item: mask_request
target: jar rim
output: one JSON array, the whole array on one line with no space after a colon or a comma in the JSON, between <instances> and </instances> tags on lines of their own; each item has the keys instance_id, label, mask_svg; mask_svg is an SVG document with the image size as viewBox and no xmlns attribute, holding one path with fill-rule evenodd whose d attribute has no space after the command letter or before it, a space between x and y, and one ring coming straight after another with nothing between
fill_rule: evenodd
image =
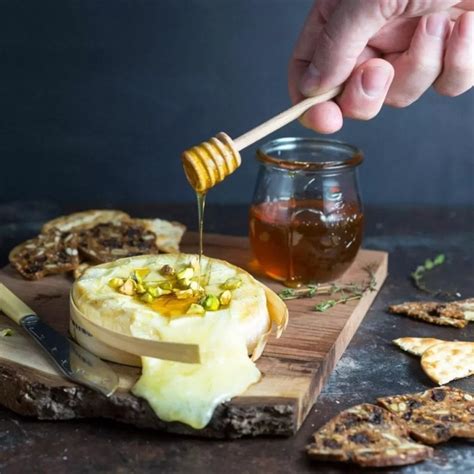
<instances>
[{"instance_id":1,"label":"jar rim","mask_svg":"<svg viewBox=\"0 0 474 474\"><path fill-rule=\"evenodd\" d=\"M269 164L283 169L298 170L320 170L329 171L355 167L361 164L363 160L363 155L360 149L354 146L338 140L306 137L282 137L267 142L257 149L257 159L264 164ZM280 158L271 155L277 150L291 150L306 145L321 148L329 148L348 153L348 158L315 162L307 161L294 160L290 158Z\"/></svg>"}]
</instances>

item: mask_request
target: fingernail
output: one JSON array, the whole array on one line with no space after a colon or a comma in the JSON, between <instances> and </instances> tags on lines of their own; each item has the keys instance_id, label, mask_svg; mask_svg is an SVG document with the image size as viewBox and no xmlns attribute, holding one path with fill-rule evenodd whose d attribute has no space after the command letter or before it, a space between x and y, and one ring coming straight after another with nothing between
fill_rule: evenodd
<instances>
[{"instance_id":1,"label":"fingernail","mask_svg":"<svg viewBox=\"0 0 474 474\"><path fill-rule=\"evenodd\" d=\"M300 85L300 90L302 94L306 96L310 96L316 94L318 90L320 83L320 74L317 68L312 64L310 64L304 74L301 80Z\"/></svg>"},{"instance_id":2,"label":"fingernail","mask_svg":"<svg viewBox=\"0 0 474 474\"><path fill-rule=\"evenodd\" d=\"M385 91L387 84L389 80L390 76L385 68L381 67L372 67L364 70L362 73L361 81L363 90L364 90L365 94L371 97L378 97L382 95Z\"/></svg>"},{"instance_id":3,"label":"fingernail","mask_svg":"<svg viewBox=\"0 0 474 474\"><path fill-rule=\"evenodd\" d=\"M459 22L459 35L463 38L469 41L474 41L474 12L466 12L462 17Z\"/></svg>"},{"instance_id":4,"label":"fingernail","mask_svg":"<svg viewBox=\"0 0 474 474\"><path fill-rule=\"evenodd\" d=\"M446 33L447 21L447 17L443 14L436 13L431 15L427 18L426 27L426 31L429 35L434 36L440 38L444 38Z\"/></svg>"}]
</instances>

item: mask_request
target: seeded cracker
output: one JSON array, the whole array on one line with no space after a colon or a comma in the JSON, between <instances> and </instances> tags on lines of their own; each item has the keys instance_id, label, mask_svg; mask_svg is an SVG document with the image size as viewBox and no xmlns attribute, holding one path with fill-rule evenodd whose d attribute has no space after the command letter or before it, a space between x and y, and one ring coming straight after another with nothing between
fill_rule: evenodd
<instances>
[{"instance_id":1,"label":"seeded cracker","mask_svg":"<svg viewBox=\"0 0 474 474\"><path fill-rule=\"evenodd\" d=\"M417 393L380 398L376 402L404 420L407 424L411 435L421 442L433 445L446 441L453 437L474 439L474 395L452 387L440 387Z\"/></svg>"},{"instance_id":2,"label":"seeded cracker","mask_svg":"<svg viewBox=\"0 0 474 474\"><path fill-rule=\"evenodd\" d=\"M462 328L466 326L469 322L466 316L467 311L462 305L471 300L460 301L448 303L426 302L411 302L389 306L389 310L391 313L404 315L427 322L438 325L444 325Z\"/></svg>"},{"instance_id":3,"label":"seeded cracker","mask_svg":"<svg viewBox=\"0 0 474 474\"><path fill-rule=\"evenodd\" d=\"M448 383L453 380L459 379L474 374L474 342L443 342L434 345L427 349L423 354L421 360L421 365L426 374L435 382L441 385Z\"/></svg>"},{"instance_id":4,"label":"seeded cracker","mask_svg":"<svg viewBox=\"0 0 474 474\"><path fill-rule=\"evenodd\" d=\"M45 234L41 234L37 237L22 243L13 249L9 255L9 260L12 266L25 278L31 280L37 280L42 278L47 275L62 273L74 270L79 266L79 259L77 246L78 244L76 235L71 233L64 233L54 230Z\"/></svg>"},{"instance_id":5,"label":"seeded cracker","mask_svg":"<svg viewBox=\"0 0 474 474\"><path fill-rule=\"evenodd\" d=\"M404 421L383 408L370 404L361 404L353 407L337 415L314 434L314 442L307 447L308 454L315 459L327 461L351 462L363 466L379 467L411 464L424 460L432 455L433 449L415 442L408 437L408 429Z\"/></svg>"},{"instance_id":6,"label":"seeded cracker","mask_svg":"<svg viewBox=\"0 0 474 474\"><path fill-rule=\"evenodd\" d=\"M79 232L79 250L82 256L94 263L104 263L116 260L120 258L138 255L153 254L158 254L159 250L156 244L156 235L152 232L144 228L143 225L130 222L124 222L120 223L105 223L99 224L92 228Z\"/></svg>"}]
</instances>

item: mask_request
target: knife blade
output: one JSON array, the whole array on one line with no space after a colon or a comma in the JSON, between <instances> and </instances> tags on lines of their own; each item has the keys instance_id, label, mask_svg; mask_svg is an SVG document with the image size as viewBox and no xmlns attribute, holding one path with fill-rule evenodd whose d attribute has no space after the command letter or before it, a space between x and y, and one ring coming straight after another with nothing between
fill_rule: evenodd
<instances>
[{"instance_id":1,"label":"knife blade","mask_svg":"<svg viewBox=\"0 0 474 474\"><path fill-rule=\"evenodd\" d=\"M53 329L41 320L37 314L0 282L0 309L11 319L21 326L36 342L44 351L64 376L73 381L89 387L107 396L113 395L119 383L118 375L110 366L94 355L81 347Z\"/></svg>"}]
</instances>

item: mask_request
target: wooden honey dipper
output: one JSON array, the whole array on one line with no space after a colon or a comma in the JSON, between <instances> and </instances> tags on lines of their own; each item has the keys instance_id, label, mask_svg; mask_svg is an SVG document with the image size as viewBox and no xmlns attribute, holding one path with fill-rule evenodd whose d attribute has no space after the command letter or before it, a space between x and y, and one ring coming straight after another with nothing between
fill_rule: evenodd
<instances>
[{"instance_id":1,"label":"wooden honey dipper","mask_svg":"<svg viewBox=\"0 0 474 474\"><path fill-rule=\"evenodd\" d=\"M182 160L186 176L194 190L199 193L204 193L235 171L241 164L240 151L298 118L306 111L313 106L331 99L341 92L342 85L319 95L307 98L295 105L233 140L226 133L221 132L208 140L183 152Z\"/></svg>"}]
</instances>

